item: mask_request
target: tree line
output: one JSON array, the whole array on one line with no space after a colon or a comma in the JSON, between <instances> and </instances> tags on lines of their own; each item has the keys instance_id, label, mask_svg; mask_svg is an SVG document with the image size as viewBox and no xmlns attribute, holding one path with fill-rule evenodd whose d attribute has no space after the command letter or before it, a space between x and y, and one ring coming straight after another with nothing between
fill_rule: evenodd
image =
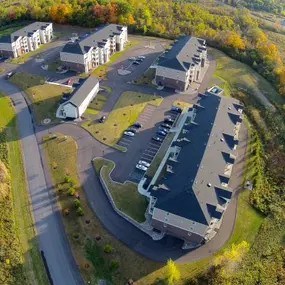
<instances>
[{"instance_id":1,"label":"tree line","mask_svg":"<svg viewBox=\"0 0 285 285\"><path fill-rule=\"evenodd\" d=\"M116 23L128 25L130 32L165 37L173 39L181 34L189 34L205 38L208 44L222 49L231 56L250 65L259 73L271 82L281 94L285 96L285 69L282 63L280 55L275 45L271 43L259 27L258 21L252 18L248 10L244 8L234 9L224 6L205 5L197 3L191 3L183 1L161 0L86 0L27 0L20 5L16 1L14 6L7 0L0 6L0 25L8 24L16 21L27 20L51 21L62 24L71 24L89 27L94 27L101 24L110 23Z\"/></svg>"}]
</instances>

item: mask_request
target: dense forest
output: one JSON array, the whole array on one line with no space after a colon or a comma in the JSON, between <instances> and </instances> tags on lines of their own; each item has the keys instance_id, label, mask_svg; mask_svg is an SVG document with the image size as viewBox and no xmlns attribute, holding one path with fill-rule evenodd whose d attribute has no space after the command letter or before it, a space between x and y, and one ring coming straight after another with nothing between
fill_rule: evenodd
<instances>
[{"instance_id":1,"label":"dense forest","mask_svg":"<svg viewBox=\"0 0 285 285\"><path fill-rule=\"evenodd\" d=\"M211 0L211 5L180 1L165 0L161 1L151 0L83 0L24 0L21 6L12 0L4 1L0 8L0 26L22 20L51 20L56 23L67 24L72 24L91 27L106 23L117 23L129 25L129 32L142 33L146 35L153 35L174 38L181 34L190 34L207 39L209 45L222 49L231 56L250 65L259 73L271 82L281 94L285 95L285 70L281 58L275 45L270 42L260 28L257 20L252 18L248 10L244 8L232 9L226 6L215 6Z\"/></svg>"},{"instance_id":2,"label":"dense forest","mask_svg":"<svg viewBox=\"0 0 285 285\"><path fill-rule=\"evenodd\" d=\"M226 5L215 5L212 0L210 6L198 1L143 0L23 0L19 6L19 1L8 0L2 2L0 9L0 26L24 20L36 20L51 21L62 24L70 24L91 27L107 23L118 23L128 25L130 32L169 38L174 38L181 34L189 34L205 38L208 44L222 50L232 57L247 64L272 83L281 96L285 97L285 69L277 47L267 37L261 28L260 22L251 16L250 11L244 7L282 13L285 5L282 1L266 0L248 0L238 1L234 0L222 1L238 8L234 9ZM285 249L280 239L284 234L285 216L285 178L284 171L285 151L285 121L284 106L276 105L276 111L274 115L256 102L244 97L242 93L236 93L235 96L244 102L247 108L246 112L254 127L252 138L255 142L252 152L256 160L256 173L254 179L254 190L251 195L251 204L267 217L260 231L258 239L246 255L243 262L239 267L225 259L215 266L206 275L198 276L196 280L191 280L188 284L267 284L285 284ZM258 108L260 115L259 121L252 117L251 108ZM266 126L261 126L260 121L264 121Z\"/></svg>"}]
</instances>

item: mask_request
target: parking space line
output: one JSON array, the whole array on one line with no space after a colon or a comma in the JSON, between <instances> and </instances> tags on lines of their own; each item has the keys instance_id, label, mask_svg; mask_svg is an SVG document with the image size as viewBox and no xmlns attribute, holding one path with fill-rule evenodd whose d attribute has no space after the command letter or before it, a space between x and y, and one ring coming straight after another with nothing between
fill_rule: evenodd
<instances>
[{"instance_id":1,"label":"parking space line","mask_svg":"<svg viewBox=\"0 0 285 285\"><path fill-rule=\"evenodd\" d=\"M154 156L155 155L147 154L143 154L143 156L149 157L153 158Z\"/></svg>"},{"instance_id":2,"label":"parking space line","mask_svg":"<svg viewBox=\"0 0 285 285\"><path fill-rule=\"evenodd\" d=\"M158 149L148 149L144 152L152 153L156 153Z\"/></svg>"},{"instance_id":3,"label":"parking space line","mask_svg":"<svg viewBox=\"0 0 285 285\"><path fill-rule=\"evenodd\" d=\"M130 145L130 142L127 142L122 141L118 142L119 144Z\"/></svg>"}]
</instances>

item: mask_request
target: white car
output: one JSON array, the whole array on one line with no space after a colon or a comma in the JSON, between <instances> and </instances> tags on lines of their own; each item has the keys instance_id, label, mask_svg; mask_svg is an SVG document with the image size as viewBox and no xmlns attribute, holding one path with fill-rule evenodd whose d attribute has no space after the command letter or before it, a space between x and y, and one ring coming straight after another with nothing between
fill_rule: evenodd
<instances>
[{"instance_id":1,"label":"white car","mask_svg":"<svg viewBox=\"0 0 285 285\"><path fill-rule=\"evenodd\" d=\"M136 58L141 59L145 59L147 57L143 56L139 56Z\"/></svg>"},{"instance_id":2,"label":"white car","mask_svg":"<svg viewBox=\"0 0 285 285\"><path fill-rule=\"evenodd\" d=\"M150 163L147 162L143 160L141 160L137 163L146 167L150 167Z\"/></svg>"},{"instance_id":3,"label":"white car","mask_svg":"<svg viewBox=\"0 0 285 285\"><path fill-rule=\"evenodd\" d=\"M146 166L139 164L137 164L136 167L137 169L145 171L148 169Z\"/></svg>"},{"instance_id":4,"label":"white car","mask_svg":"<svg viewBox=\"0 0 285 285\"><path fill-rule=\"evenodd\" d=\"M129 131L125 131L124 134L124 135L133 137L135 134L134 133Z\"/></svg>"},{"instance_id":5,"label":"white car","mask_svg":"<svg viewBox=\"0 0 285 285\"><path fill-rule=\"evenodd\" d=\"M137 59L134 57L130 57L129 60L135 61Z\"/></svg>"}]
</instances>

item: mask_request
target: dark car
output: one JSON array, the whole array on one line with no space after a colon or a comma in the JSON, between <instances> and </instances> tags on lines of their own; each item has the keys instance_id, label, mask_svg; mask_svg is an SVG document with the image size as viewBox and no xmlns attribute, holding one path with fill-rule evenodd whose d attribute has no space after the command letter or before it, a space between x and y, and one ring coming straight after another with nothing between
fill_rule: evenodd
<instances>
[{"instance_id":1,"label":"dark car","mask_svg":"<svg viewBox=\"0 0 285 285\"><path fill-rule=\"evenodd\" d=\"M104 123L106 119L106 116L102 116L99 120L100 123Z\"/></svg>"},{"instance_id":2,"label":"dark car","mask_svg":"<svg viewBox=\"0 0 285 285\"><path fill-rule=\"evenodd\" d=\"M141 123L137 122L136 122L131 126L137 128L142 128L143 126Z\"/></svg>"},{"instance_id":3,"label":"dark car","mask_svg":"<svg viewBox=\"0 0 285 285\"><path fill-rule=\"evenodd\" d=\"M168 129L170 129L172 126L166 123L164 123L160 125L160 127Z\"/></svg>"},{"instance_id":4,"label":"dark car","mask_svg":"<svg viewBox=\"0 0 285 285\"><path fill-rule=\"evenodd\" d=\"M163 139L157 136L153 136L155 137L152 137L152 141L153 140L157 142L162 142L163 140Z\"/></svg>"},{"instance_id":5,"label":"dark car","mask_svg":"<svg viewBox=\"0 0 285 285\"><path fill-rule=\"evenodd\" d=\"M158 133L157 134L161 136L166 136L167 134L167 133L161 130L160 130L156 132Z\"/></svg>"},{"instance_id":6,"label":"dark car","mask_svg":"<svg viewBox=\"0 0 285 285\"><path fill-rule=\"evenodd\" d=\"M133 61L132 64L135 65L139 65L141 63L137 61Z\"/></svg>"},{"instance_id":7,"label":"dark car","mask_svg":"<svg viewBox=\"0 0 285 285\"><path fill-rule=\"evenodd\" d=\"M135 60L138 62L143 62L145 60L143 58L139 58Z\"/></svg>"},{"instance_id":8,"label":"dark car","mask_svg":"<svg viewBox=\"0 0 285 285\"><path fill-rule=\"evenodd\" d=\"M174 123L174 119L173 119L170 117L166 117L164 120L165 123L172 125Z\"/></svg>"},{"instance_id":9,"label":"dark car","mask_svg":"<svg viewBox=\"0 0 285 285\"><path fill-rule=\"evenodd\" d=\"M125 131L136 133L137 131L138 130L132 127L130 127Z\"/></svg>"},{"instance_id":10,"label":"dark car","mask_svg":"<svg viewBox=\"0 0 285 285\"><path fill-rule=\"evenodd\" d=\"M5 78L7 79L11 78L14 74L14 72L9 72L7 73Z\"/></svg>"},{"instance_id":11,"label":"dark car","mask_svg":"<svg viewBox=\"0 0 285 285\"><path fill-rule=\"evenodd\" d=\"M182 113L182 108L174 106L173 105L170 111L172 112L181 113Z\"/></svg>"}]
</instances>

